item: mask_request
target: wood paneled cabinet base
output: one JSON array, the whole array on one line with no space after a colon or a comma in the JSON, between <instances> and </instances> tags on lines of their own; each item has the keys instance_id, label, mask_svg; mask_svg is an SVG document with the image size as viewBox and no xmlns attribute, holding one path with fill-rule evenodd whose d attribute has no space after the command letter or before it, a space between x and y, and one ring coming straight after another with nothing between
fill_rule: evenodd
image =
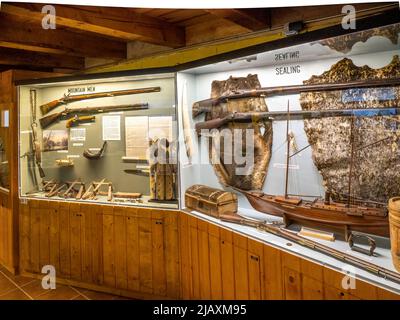
<instances>
[{"instance_id":1,"label":"wood paneled cabinet base","mask_svg":"<svg viewBox=\"0 0 400 320\"><path fill-rule=\"evenodd\" d=\"M21 272L26 275L41 277L42 266L54 265L58 282L136 298L181 299L387 299L400 299L397 295L357 279L355 289L344 290L341 285L343 277L341 273L277 249L179 211L170 211L90 204L84 204L39 200L29 200L27 204L20 204L20 262Z\"/></svg>"}]
</instances>

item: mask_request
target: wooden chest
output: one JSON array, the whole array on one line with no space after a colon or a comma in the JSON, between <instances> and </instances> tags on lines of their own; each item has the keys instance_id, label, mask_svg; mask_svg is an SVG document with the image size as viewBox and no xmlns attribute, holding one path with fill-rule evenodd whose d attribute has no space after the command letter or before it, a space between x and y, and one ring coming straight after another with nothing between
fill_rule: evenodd
<instances>
[{"instance_id":1,"label":"wooden chest","mask_svg":"<svg viewBox=\"0 0 400 320\"><path fill-rule=\"evenodd\" d=\"M202 185L193 185L186 190L185 195L185 199L186 207L190 209L198 211L212 216L217 217L222 214L232 213L236 213L238 209L238 204L237 195L233 193L217 189Z\"/></svg>"}]
</instances>

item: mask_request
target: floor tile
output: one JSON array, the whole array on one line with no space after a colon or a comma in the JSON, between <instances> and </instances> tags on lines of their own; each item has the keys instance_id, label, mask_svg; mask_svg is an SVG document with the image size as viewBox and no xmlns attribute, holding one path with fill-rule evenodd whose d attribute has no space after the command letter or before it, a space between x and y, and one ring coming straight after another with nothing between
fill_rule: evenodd
<instances>
[{"instance_id":1,"label":"floor tile","mask_svg":"<svg viewBox=\"0 0 400 320\"><path fill-rule=\"evenodd\" d=\"M47 292L41 295L36 298L38 300L69 300L77 296L79 293L77 292L73 289L67 286L57 286L56 289L52 290L47 290Z\"/></svg>"},{"instance_id":2,"label":"floor tile","mask_svg":"<svg viewBox=\"0 0 400 320\"><path fill-rule=\"evenodd\" d=\"M2 274L0 272L0 295L2 295L8 292L17 288L13 283Z\"/></svg>"},{"instance_id":3,"label":"floor tile","mask_svg":"<svg viewBox=\"0 0 400 320\"><path fill-rule=\"evenodd\" d=\"M41 280L39 280L35 279L34 281L27 284L23 286L21 286L22 289L28 293L31 297L35 299L44 294L49 292L49 289L45 289L42 287L42 283ZM60 285L56 287L60 287L62 285Z\"/></svg>"},{"instance_id":4,"label":"floor tile","mask_svg":"<svg viewBox=\"0 0 400 320\"><path fill-rule=\"evenodd\" d=\"M0 300L30 300L30 299L25 293L18 289L16 289L12 291L7 293L7 294L0 296Z\"/></svg>"}]
</instances>

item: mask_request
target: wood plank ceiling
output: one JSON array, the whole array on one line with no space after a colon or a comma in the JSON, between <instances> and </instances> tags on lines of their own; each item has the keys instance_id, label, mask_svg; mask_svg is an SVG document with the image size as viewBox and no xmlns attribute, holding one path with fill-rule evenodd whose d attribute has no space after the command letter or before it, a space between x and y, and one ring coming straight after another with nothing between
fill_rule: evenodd
<instances>
[{"instance_id":1,"label":"wood plank ceiling","mask_svg":"<svg viewBox=\"0 0 400 320\"><path fill-rule=\"evenodd\" d=\"M278 27L289 21L301 20L306 21L341 15L341 5L300 8L287 8L227 9L166 9L97 7L56 5L56 30L42 28L42 4L2 2L0 10L0 71L13 68L71 73L84 68L91 57L109 62L129 58L128 44L140 44L141 52L134 54L135 57L157 51L183 47L196 44ZM355 7L363 10L377 7L387 7L389 3L361 4Z\"/></svg>"}]
</instances>

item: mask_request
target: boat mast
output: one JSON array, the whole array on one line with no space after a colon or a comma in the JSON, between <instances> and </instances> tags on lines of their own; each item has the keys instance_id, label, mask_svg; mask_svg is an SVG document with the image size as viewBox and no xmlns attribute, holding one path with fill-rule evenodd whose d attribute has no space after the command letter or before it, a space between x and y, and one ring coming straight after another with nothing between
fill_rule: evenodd
<instances>
[{"instance_id":1,"label":"boat mast","mask_svg":"<svg viewBox=\"0 0 400 320\"><path fill-rule=\"evenodd\" d=\"M290 154L289 156L290 150L290 146L289 127L290 114L289 109L289 101L288 99L287 108L287 117L286 136L287 143L286 162L286 166L285 185L285 198L288 198L288 187L289 169L289 164Z\"/></svg>"},{"instance_id":2,"label":"boat mast","mask_svg":"<svg viewBox=\"0 0 400 320\"><path fill-rule=\"evenodd\" d=\"M355 140L354 133L354 117L352 117L351 120L350 142L351 151L351 155L349 172L349 176L348 193L348 202L347 206L350 207L351 203L351 199L352 183L352 178L354 159L354 138Z\"/></svg>"}]
</instances>

